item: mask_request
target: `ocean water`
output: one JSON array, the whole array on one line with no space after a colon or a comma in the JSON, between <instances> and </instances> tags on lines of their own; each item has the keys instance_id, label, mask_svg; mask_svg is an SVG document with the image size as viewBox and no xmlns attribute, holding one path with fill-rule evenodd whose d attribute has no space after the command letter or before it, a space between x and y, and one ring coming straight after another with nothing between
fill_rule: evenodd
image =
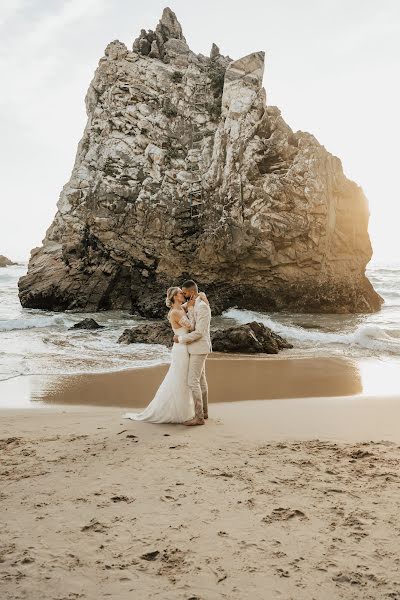
<instances>
[{"instance_id":1,"label":"ocean water","mask_svg":"<svg viewBox=\"0 0 400 600\"><path fill-rule=\"evenodd\" d=\"M22 308L19 302L17 284L19 277L26 273L25 264L0 269L0 381L29 374L67 374L111 371L155 365L169 361L169 351L163 346L140 344L127 345L118 344L117 339L124 329L141 321L125 312L119 311L96 313L60 313ZM213 318L213 326L243 323L253 320L262 322L293 343L294 349L282 351L282 355L293 356L344 356L354 358L375 358L381 360L400 360L400 263L372 265L367 273L376 290L383 296L385 303L381 311L371 315L334 315L279 313L259 313L252 311L230 309L221 316ZM91 316L106 328L97 331L69 330L72 325L83 318Z\"/></svg>"}]
</instances>

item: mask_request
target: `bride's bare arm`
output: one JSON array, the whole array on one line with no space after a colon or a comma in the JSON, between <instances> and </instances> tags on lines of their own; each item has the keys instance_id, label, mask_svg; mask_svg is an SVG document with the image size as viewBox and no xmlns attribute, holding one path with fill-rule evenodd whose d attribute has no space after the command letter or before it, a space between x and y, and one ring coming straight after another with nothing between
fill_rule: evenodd
<instances>
[{"instance_id":1,"label":"bride's bare arm","mask_svg":"<svg viewBox=\"0 0 400 600\"><path fill-rule=\"evenodd\" d=\"M183 315L179 321L179 325L182 327L183 327L189 331L192 331L193 329L192 325L187 316L185 315Z\"/></svg>"},{"instance_id":2,"label":"bride's bare arm","mask_svg":"<svg viewBox=\"0 0 400 600\"><path fill-rule=\"evenodd\" d=\"M189 331L192 331L192 326L189 320L186 315L181 310L173 309L170 313L169 318L171 325L177 329L180 327L183 327Z\"/></svg>"}]
</instances>

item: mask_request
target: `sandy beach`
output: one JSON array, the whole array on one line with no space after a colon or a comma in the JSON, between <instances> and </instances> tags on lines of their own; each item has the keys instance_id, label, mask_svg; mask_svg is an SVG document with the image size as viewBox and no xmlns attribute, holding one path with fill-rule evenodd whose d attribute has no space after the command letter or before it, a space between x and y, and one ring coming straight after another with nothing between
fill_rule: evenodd
<instances>
[{"instance_id":1,"label":"sandy beach","mask_svg":"<svg viewBox=\"0 0 400 600\"><path fill-rule=\"evenodd\" d=\"M243 435L228 423L216 404L208 426L191 430L182 426L160 426L122 421L119 409L57 408L2 413L1 438L1 597L5 599L144 598L176 599L355 598L396 598L400 595L398 501L400 450L398 443L385 441L349 443L312 440L304 441L268 441Z\"/></svg>"},{"instance_id":2,"label":"sandy beach","mask_svg":"<svg viewBox=\"0 0 400 600\"><path fill-rule=\"evenodd\" d=\"M215 389L207 426L192 429L181 425L154 425L123 420L123 388L135 381L137 390L147 388L151 376L155 387L165 368L88 376L56 386L43 382L41 402L30 400L35 409L6 408L0 412L1 490L0 596L6 600L130 598L191 599L245 599L400 598L398 501L400 454L400 394L382 397L362 395L362 372L339 360L314 363L314 392L305 386L310 374L307 365L283 360L253 361L254 369L264 370L271 389L290 371L302 397L293 397L289 384L283 385L281 399L241 401L239 389L234 402L217 402ZM228 386L234 372L243 379L246 362L215 359L209 364L210 380L216 365ZM266 383L261 376L252 387L252 372L247 370L247 387L255 397ZM320 395L335 378L342 395ZM103 406L94 406L91 391L104 389ZM113 386L115 406L108 396ZM325 381L317 376L319 372L328 373Z\"/></svg>"}]
</instances>

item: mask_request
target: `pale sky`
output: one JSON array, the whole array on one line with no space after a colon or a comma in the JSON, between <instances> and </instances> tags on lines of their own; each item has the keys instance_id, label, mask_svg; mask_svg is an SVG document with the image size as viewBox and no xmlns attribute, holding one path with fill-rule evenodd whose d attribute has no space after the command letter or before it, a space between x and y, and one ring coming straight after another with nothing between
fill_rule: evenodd
<instances>
[{"instance_id":1,"label":"pale sky","mask_svg":"<svg viewBox=\"0 0 400 600\"><path fill-rule=\"evenodd\" d=\"M295 130L310 131L331 152L341 158L346 175L362 186L369 200L371 216L370 232L374 249L374 261L400 260L400 201L398 177L400 170L400 69L400 0L204 0L138 1L134 0L0 0L0 194L0 253L19 260L27 260L31 248L40 244L54 216L60 191L70 176L78 143L86 122L84 96L94 72L107 44L114 39L124 41L130 49L141 28L154 29L166 4L175 10L191 49L208 55L213 41L234 59L257 50L266 51L265 85L268 104L279 106L287 123Z\"/></svg>"}]
</instances>

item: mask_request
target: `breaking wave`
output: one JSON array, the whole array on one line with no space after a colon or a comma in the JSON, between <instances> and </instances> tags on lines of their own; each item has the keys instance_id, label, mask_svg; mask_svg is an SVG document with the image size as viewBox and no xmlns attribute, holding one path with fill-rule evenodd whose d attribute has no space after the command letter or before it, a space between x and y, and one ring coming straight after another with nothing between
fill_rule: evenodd
<instances>
[{"instance_id":1,"label":"breaking wave","mask_svg":"<svg viewBox=\"0 0 400 600\"><path fill-rule=\"evenodd\" d=\"M0 321L0 331L24 330L37 328L39 329L57 326L66 326L66 320L61 316L31 316L26 318L19 318Z\"/></svg>"},{"instance_id":2,"label":"breaking wave","mask_svg":"<svg viewBox=\"0 0 400 600\"><path fill-rule=\"evenodd\" d=\"M254 320L262 323L287 339L296 347L327 347L339 345L356 346L380 353L386 353L400 355L400 329L391 329L388 331L379 325L365 324L358 326L354 331L336 332L324 331L292 325L284 324L264 314L246 310L230 309L224 313L224 317L232 319L238 323L246 323Z\"/></svg>"}]
</instances>

